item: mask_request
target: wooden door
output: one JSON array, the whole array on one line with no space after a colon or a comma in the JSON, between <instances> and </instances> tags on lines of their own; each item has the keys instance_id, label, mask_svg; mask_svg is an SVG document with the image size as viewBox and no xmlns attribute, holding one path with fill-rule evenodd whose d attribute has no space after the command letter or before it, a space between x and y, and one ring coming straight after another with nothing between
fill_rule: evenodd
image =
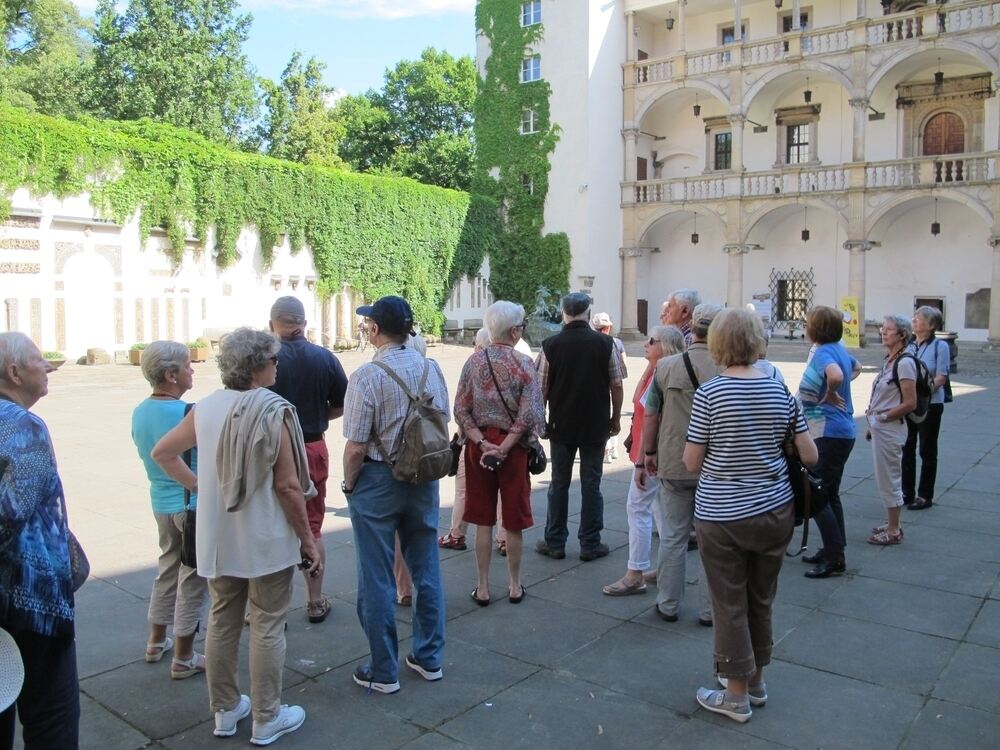
<instances>
[{"instance_id":1,"label":"wooden door","mask_svg":"<svg viewBox=\"0 0 1000 750\"><path fill-rule=\"evenodd\" d=\"M965 149L964 126L960 117L954 113L943 112L933 116L926 124L923 137L923 155L927 156L963 153Z\"/></svg>"},{"instance_id":2,"label":"wooden door","mask_svg":"<svg viewBox=\"0 0 1000 750\"><path fill-rule=\"evenodd\" d=\"M642 157L636 157L636 179L640 181L644 181L648 179L647 172L648 167L646 158Z\"/></svg>"},{"instance_id":3,"label":"wooden door","mask_svg":"<svg viewBox=\"0 0 1000 750\"><path fill-rule=\"evenodd\" d=\"M648 300L644 299L636 299L637 309L637 319L639 331L644 335L648 333Z\"/></svg>"}]
</instances>

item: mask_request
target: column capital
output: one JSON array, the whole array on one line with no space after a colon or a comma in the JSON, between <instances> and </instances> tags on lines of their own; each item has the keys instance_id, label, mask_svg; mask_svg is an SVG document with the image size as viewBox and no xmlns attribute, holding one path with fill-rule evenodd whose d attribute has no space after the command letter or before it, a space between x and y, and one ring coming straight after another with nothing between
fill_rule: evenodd
<instances>
[{"instance_id":1,"label":"column capital","mask_svg":"<svg viewBox=\"0 0 1000 750\"><path fill-rule=\"evenodd\" d=\"M750 246L746 244L736 243L731 243L729 244L725 244L722 249L724 253L730 256L736 256L748 254L750 250Z\"/></svg>"},{"instance_id":2,"label":"column capital","mask_svg":"<svg viewBox=\"0 0 1000 750\"><path fill-rule=\"evenodd\" d=\"M870 100L868 97L860 96L858 97L853 97L849 99L849 105L854 109L859 109L864 110L868 108L870 104Z\"/></svg>"},{"instance_id":3,"label":"column capital","mask_svg":"<svg viewBox=\"0 0 1000 750\"><path fill-rule=\"evenodd\" d=\"M637 128L631 127L629 128L624 128L620 131L625 138L637 139L640 134L640 130Z\"/></svg>"},{"instance_id":4,"label":"column capital","mask_svg":"<svg viewBox=\"0 0 1000 750\"><path fill-rule=\"evenodd\" d=\"M656 252L656 248L650 248L635 246L630 247L620 247L618 253L620 258L635 258L642 257L647 250L652 252Z\"/></svg>"},{"instance_id":5,"label":"column capital","mask_svg":"<svg viewBox=\"0 0 1000 750\"><path fill-rule=\"evenodd\" d=\"M1000 235L992 235L988 241L989 245L995 250L1000 250Z\"/></svg>"},{"instance_id":6,"label":"column capital","mask_svg":"<svg viewBox=\"0 0 1000 750\"><path fill-rule=\"evenodd\" d=\"M881 243L876 241L862 240L848 240L843 243L843 248L851 252L867 252L876 247L880 247Z\"/></svg>"},{"instance_id":7,"label":"column capital","mask_svg":"<svg viewBox=\"0 0 1000 750\"><path fill-rule=\"evenodd\" d=\"M746 113L742 112L736 112L728 115L728 120L731 125L735 127L742 127L745 123L747 119Z\"/></svg>"}]
</instances>

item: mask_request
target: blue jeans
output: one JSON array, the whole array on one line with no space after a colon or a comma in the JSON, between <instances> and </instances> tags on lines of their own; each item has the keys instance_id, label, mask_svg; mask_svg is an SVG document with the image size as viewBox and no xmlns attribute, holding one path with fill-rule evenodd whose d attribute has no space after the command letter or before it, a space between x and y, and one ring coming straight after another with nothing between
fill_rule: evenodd
<instances>
[{"instance_id":1,"label":"blue jeans","mask_svg":"<svg viewBox=\"0 0 1000 750\"><path fill-rule=\"evenodd\" d=\"M52 748L63 750L75 750L79 747L78 738L80 707L75 640L72 635L51 637L29 632L14 632L13 636L18 646L24 666L25 676L24 685L16 703L0 714L0 750L9 750L13 745L16 718L21 719L24 750L42 750Z\"/></svg>"},{"instance_id":2,"label":"blue jeans","mask_svg":"<svg viewBox=\"0 0 1000 750\"><path fill-rule=\"evenodd\" d=\"M601 532L603 528L603 498L600 487L603 473L604 444L590 445L574 445L561 443L551 440L551 477L548 493L548 508L545 532L545 540L550 549L560 550L565 548L568 532L567 526L569 493L573 464L578 449L580 454L581 516L578 536L581 552L595 549L601 542Z\"/></svg>"},{"instance_id":3,"label":"blue jeans","mask_svg":"<svg viewBox=\"0 0 1000 750\"><path fill-rule=\"evenodd\" d=\"M846 543L845 523L840 495L840 487L845 466L855 443L854 438L817 438L815 441L819 455L818 462L813 472L822 479L827 491L829 503L814 519L822 537L826 559L835 562L839 561L843 556Z\"/></svg>"},{"instance_id":4,"label":"blue jeans","mask_svg":"<svg viewBox=\"0 0 1000 750\"><path fill-rule=\"evenodd\" d=\"M395 480L387 463L365 462L348 501L357 553L358 589L357 610L360 623L369 641L373 679L378 682L396 682L398 675L398 645L395 615L395 584L393 572L395 535L398 531L402 552L414 580L414 593L412 629L413 653L420 664L429 669L441 667L445 635L444 598L436 539L439 508L438 481L413 485Z\"/></svg>"}]
</instances>

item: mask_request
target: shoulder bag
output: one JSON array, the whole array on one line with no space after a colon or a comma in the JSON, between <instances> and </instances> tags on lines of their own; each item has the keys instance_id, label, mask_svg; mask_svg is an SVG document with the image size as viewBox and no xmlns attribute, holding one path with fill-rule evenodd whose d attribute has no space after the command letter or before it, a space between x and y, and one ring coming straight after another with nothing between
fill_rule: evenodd
<instances>
[{"instance_id":1,"label":"shoulder bag","mask_svg":"<svg viewBox=\"0 0 1000 750\"><path fill-rule=\"evenodd\" d=\"M191 568L197 568L196 547L196 509L190 509L191 492L185 487L184 492L184 518L181 527L181 543L180 558L181 564ZM183 455L184 464L191 469L192 457L192 449L188 449ZM184 412L185 418L194 405L189 403L185 405Z\"/></svg>"},{"instance_id":2,"label":"shoulder bag","mask_svg":"<svg viewBox=\"0 0 1000 750\"><path fill-rule=\"evenodd\" d=\"M529 437L521 437L526 443L526 449L528 453L528 472L534 476L543 473L547 467L547 458L544 448L532 433ZM488 351L484 349L485 354L490 373L501 401L512 422L516 421L516 417L507 404L492 366Z\"/></svg>"},{"instance_id":3,"label":"shoulder bag","mask_svg":"<svg viewBox=\"0 0 1000 750\"><path fill-rule=\"evenodd\" d=\"M795 525L803 525L802 541L797 552L786 551L787 556L794 557L802 554L808 547L809 519L814 517L826 507L829 500L825 485L821 479L809 471L802 462L795 441L795 428L800 413L797 401L793 400L795 407L794 413L787 425L782 444L782 449L788 466L789 480L793 491L794 499ZM791 396L786 387L786 392Z\"/></svg>"}]
</instances>

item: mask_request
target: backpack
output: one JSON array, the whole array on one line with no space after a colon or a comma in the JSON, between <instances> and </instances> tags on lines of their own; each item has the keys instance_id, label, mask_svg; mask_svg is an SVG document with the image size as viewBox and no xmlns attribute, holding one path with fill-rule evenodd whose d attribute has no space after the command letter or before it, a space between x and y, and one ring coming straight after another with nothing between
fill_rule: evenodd
<instances>
[{"instance_id":1,"label":"backpack","mask_svg":"<svg viewBox=\"0 0 1000 750\"><path fill-rule=\"evenodd\" d=\"M905 416L911 423L920 424L925 420L929 409L930 401L933 390L933 376L924 362L910 351L903 351L893 364L892 379L902 395L898 377L898 366L901 358L908 357L914 360L916 371L916 390L917 400L916 407Z\"/></svg>"},{"instance_id":2,"label":"backpack","mask_svg":"<svg viewBox=\"0 0 1000 750\"><path fill-rule=\"evenodd\" d=\"M386 364L375 359L373 363L385 371L402 389L409 400L409 405L395 449L389 453L373 429L372 435L379 449L391 467L394 479L415 484L423 484L446 476L451 466L453 455L450 443L450 435L447 413L434 405L432 395L424 390L430 364L425 358L423 372L415 395L411 392L403 380Z\"/></svg>"}]
</instances>

